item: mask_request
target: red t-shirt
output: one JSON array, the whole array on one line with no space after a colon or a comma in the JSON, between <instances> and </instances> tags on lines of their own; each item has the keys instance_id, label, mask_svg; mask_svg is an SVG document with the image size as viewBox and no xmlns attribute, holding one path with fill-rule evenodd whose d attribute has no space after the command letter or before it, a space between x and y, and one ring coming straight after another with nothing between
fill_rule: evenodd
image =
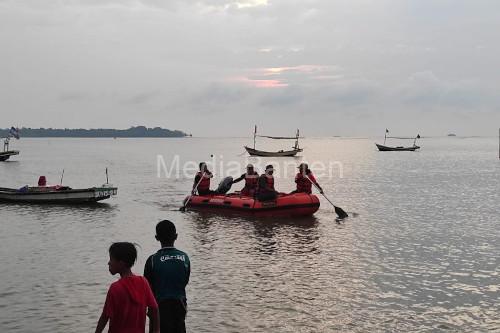
<instances>
[{"instance_id":1,"label":"red t-shirt","mask_svg":"<svg viewBox=\"0 0 500 333\"><path fill-rule=\"evenodd\" d=\"M149 307L154 309L159 308L157 304L148 282L144 277L132 275L127 277L122 278L116 282L112 283L108 291L103 311L110 319L109 328L109 333L145 333L146 312L146 308Z\"/></svg>"}]
</instances>

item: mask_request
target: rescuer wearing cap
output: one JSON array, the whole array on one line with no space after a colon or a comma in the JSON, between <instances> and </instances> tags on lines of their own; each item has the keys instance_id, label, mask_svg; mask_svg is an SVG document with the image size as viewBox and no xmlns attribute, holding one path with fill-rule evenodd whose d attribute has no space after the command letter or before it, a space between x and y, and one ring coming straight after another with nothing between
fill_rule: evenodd
<instances>
[{"instance_id":1,"label":"rescuer wearing cap","mask_svg":"<svg viewBox=\"0 0 500 333\"><path fill-rule=\"evenodd\" d=\"M243 180L245 180L245 184L244 188L240 192L242 196L248 196L253 197L255 194L257 189L257 185L259 176L257 172L255 170L254 172L254 167L252 164L248 164L246 168L246 173L242 174L238 179L233 180L233 184L239 182Z\"/></svg>"},{"instance_id":2,"label":"rescuer wearing cap","mask_svg":"<svg viewBox=\"0 0 500 333\"><path fill-rule=\"evenodd\" d=\"M314 182L321 194L323 194L323 190L316 180L314 176L306 163L301 163L298 168L299 170L295 178L295 182L297 186L296 190L291 193L303 193L312 194L312 186Z\"/></svg>"},{"instance_id":3,"label":"rescuer wearing cap","mask_svg":"<svg viewBox=\"0 0 500 333\"><path fill-rule=\"evenodd\" d=\"M272 165L266 165L265 173L261 175L258 179L257 191L256 195L258 200L261 201L276 200L278 192L274 189L274 179L273 174L274 170Z\"/></svg>"}]
</instances>

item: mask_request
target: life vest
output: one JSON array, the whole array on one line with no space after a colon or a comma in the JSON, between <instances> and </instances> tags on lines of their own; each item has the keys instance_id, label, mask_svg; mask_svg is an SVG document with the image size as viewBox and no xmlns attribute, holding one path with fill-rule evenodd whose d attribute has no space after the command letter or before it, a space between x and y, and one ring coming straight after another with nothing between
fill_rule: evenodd
<instances>
[{"instance_id":1,"label":"life vest","mask_svg":"<svg viewBox=\"0 0 500 333\"><path fill-rule=\"evenodd\" d=\"M306 193L311 194L312 192L312 185L311 181L307 179L308 175L312 181L315 181L313 176L312 175L312 174L307 175L303 175L301 171L296 175L295 180L297 187L296 192Z\"/></svg>"},{"instance_id":2,"label":"life vest","mask_svg":"<svg viewBox=\"0 0 500 333\"><path fill-rule=\"evenodd\" d=\"M257 186L257 191L261 193L267 192L271 192L275 191L274 186L274 178L273 176L269 176L265 174L264 174L259 177L265 177L266 183L267 185L265 189L259 188L258 183Z\"/></svg>"},{"instance_id":3,"label":"life vest","mask_svg":"<svg viewBox=\"0 0 500 333\"><path fill-rule=\"evenodd\" d=\"M38 182L38 186L41 187L46 186L47 183L46 178L45 176L40 176Z\"/></svg>"},{"instance_id":4,"label":"life vest","mask_svg":"<svg viewBox=\"0 0 500 333\"><path fill-rule=\"evenodd\" d=\"M209 175L205 173L205 175L204 177L202 172L199 172L195 175L201 177L201 181L200 179L199 182L197 189L203 191L208 191L210 187L210 180Z\"/></svg>"},{"instance_id":5,"label":"life vest","mask_svg":"<svg viewBox=\"0 0 500 333\"><path fill-rule=\"evenodd\" d=\"M258 173L254 171L252 174L250 174L246 173L245 178L245 188L249 189L247 190L256 189L258 182Z\"/></svg>"}]
</instances>

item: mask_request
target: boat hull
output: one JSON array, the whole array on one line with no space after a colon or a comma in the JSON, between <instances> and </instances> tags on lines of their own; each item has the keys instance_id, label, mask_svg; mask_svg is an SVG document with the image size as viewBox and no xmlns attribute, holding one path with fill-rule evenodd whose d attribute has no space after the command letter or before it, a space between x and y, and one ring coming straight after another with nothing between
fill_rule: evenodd
<instances>
[{"instance_id":1,"label":"boat hull","mask_svg":"<svg viewBox=\"0 0 500 333\"><path fill-rule=\"evenodd\" d=\"M95 187L93 188L84 189L52 190L43 191L41 190L24 192L14 189L4 188L0 188L0 201L5 202L30 203L55 203L62 204L69 203L73 204L78 203L92 203L108 199L113 195L117 195L117 188L113 187Z\"/></svg>"},{"instance_id":2,"label":"boat hull","mask_svg":"<svg viewBox=\"0 0 500 333\"><path fill-rule=\"evenodd\" d=\"M418 149L420 149L420 147L415 145L410 147L393 147L376 144L377 147L379 151L414 151Z\"/></svg>"},{"instance_id":3,"label":"boat hull","mask_svg":"<svg viewBox=\"0 0 500 333\"><path fill-rule=\"evenodd\" d=\"M291 157L296 156L296 154L303 151L302 149L296 149L288 151L280 151L274 152L262 151L258 150L245 146L246 151L252 156L269 157Z\"/></svg>"},{"instance_id":4,"label":"boat hull","mask_svg":"<svg viewBox=\"0 0 500 333\"><path fill-rule=\"evenodd\" d=\"M198 195L192 196L186 207L195 210L220 211L232 212L244 215L248 215L266 217L280 217L311 216L319 209L320 203L317 196L303 193L298 193L287 195L279 195L277 199L272 201L257 201L253 197L243 196L239 194L219 195L220 194L201 196Z\"/></svg>"},{"instance_id":5,"label":"boat hull","mask_svg":"<svg viewBox=\"0 0 500 333\"><path fill-rule=\"evenodd\" d=\"M11 156L18 155L19 155L19 151L14 150L12 151L8 151L0 152L0 161L4 161L8 160Z\"/></svg>"}]
</instances>

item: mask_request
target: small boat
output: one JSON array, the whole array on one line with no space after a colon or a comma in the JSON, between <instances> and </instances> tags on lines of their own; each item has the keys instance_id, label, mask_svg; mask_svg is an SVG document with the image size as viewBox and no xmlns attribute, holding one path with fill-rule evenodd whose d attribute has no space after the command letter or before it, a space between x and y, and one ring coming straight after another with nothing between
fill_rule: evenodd
<instances>
[{"instance_id":1,"label":"small boat","mask_svg":"<svg viewBox=\"0 0 500 333\"><path fill-rule=\"evenodd\" d=\"M414 151L420 148L419 146L413 145L415 146L405 147L401 146L395 147L385 146L380 144L376 144L377 147L379 151Z\"/></svg>"},{"instance_id":2,"label":"small boat","mask_svg":"<svg viewBox=\"0 0 500 333\"><path fill-rule=\"evenodd\" d=\"M236 213L264 217L287 217L308 216L313 215L319 209L320 205L318 197L314 195L305 193L285 194L280 194L276 200L268 201L259 201L252 197L242 196L238 192L225 195L221 194L201 195L193 195L185 207L195 210L226 211L232 211ZM189 198L188 196L185 201Z\"/></svg>"},{"instance_id":3,"label":"small boat","mask_svg":"<svg viewBox=\"0 0 500 333\"><path fill-rule=\"evenodd\" d=\"M384 140L384 145L375 143L379 151L415 151L421 147L416 145L416 140L421 138L420 137L419 133L415 138L411 137L387 137L387 133L389 133L388 129L387 128L385 133ZM398 139L410 139L414 140L412 146L406 146L408 147L400 146L386 146L386 140L387 138Z\"/></svg>"},{"instance_id":4,"label":"small boat","mask_svg":"<svg viewBox=\"0 0 500 333\"><path fill-rule=\"evenodd\" d=\"M10 157L15 155L19 155L20 152L16 150L5 150L7 151L0 152L0 161L7 161Z\"/></svg>"},{"instance_id":5,"label":"small boat","mask_svg":"<svg viewBox=\"0 0 500 333\"><path fill-rule=\"evenodd\" d=\"M17 150L9 150L9 145L11 137L15 137L16 139L20 138L19 134L19 130L13 127L12 127L9 132L6 138L4 139L4 143L3 150L0 154L0 161L6 161L12 156L19 155L20 152Z\"/></svg>"},{"instance_id":6,"label":"small boat","mask_svg":"<svg viewBox=\"0 0 500 333\"><path fill-rule=\"evenodd\" d=\"M26 186L20 189L0 188L0 201L7 202L30 203L58 203L62 204L71 203L92 203L107 199L117 194L117 188L105 184L100 187L95 187L83 189L72 189L66 186L58 186L30 187Z\"/></svg>"},{"instance_id":7,"label":"small boat","mask_svg":"<svg viewBox=\"0 0 500 333\"><path fill-rule=\"evenodd\" d=\"M269 157L292 157L296 155L298 153L304 151L301 149L297 149L286 151L282 150L274 152L271 152L258 150L245 146L246 151L252 156Z\"/></svg>"},{"instance_id":8,"label":"small boat","mask_svg":"<svg viewBox=\"0 0 500 333\"><path fill-rule=\"evenodd\" d=\"M253 148L244 145L245 150L252 156L269 157L291 157L296 156L296 154L303 151L299 146L299 129L297 129L295 137L287 137L265 136L257 135L257 126L255 126L254 131L254 144ZM295 140L295 144L292 148L292 150L267 151L257 150L256 147L256 137L268 138L278 140Z\"/></svg>"}]
</instances>

